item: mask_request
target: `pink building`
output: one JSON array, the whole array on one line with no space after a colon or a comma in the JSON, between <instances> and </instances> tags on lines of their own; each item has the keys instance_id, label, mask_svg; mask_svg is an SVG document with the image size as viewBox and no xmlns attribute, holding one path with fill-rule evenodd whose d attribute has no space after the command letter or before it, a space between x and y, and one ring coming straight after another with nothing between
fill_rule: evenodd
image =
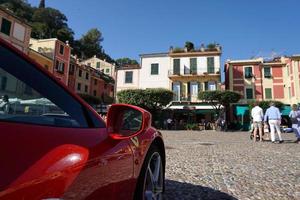
<instances>
[{"instance_id":1,"label":"pink building","mask_svg":"<svg viewBox=\"0 0 300 200\"><path fill-rule=\"evenodd\" d=\"M54 63L53 64L53 72L54 76L67 85L68 85L69 73L70 60L71 52L71 48L68 43L68 42L65 43L55 38L49 39L41 39L39 40L31 38L30 41L30 48L53 59Z\"/></svg>"}]
</instances>

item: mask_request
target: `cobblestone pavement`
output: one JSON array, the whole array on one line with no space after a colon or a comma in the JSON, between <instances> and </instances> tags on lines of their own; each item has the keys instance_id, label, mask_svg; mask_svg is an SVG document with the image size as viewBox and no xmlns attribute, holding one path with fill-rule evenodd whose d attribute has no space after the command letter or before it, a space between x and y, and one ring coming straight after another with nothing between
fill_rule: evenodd
<instances>
[{"instance_id":1,"label":"cobblestone pavement","mask_svg":"<svg viewBox=\"0 0 300 200\"><path fill-rule=\"evenodd\" d=\"M280 144L273 144L269 141L255 143L249 139L249 133L243 132L238 132L188 131L163 131L166 147L167 158L166 175L166 188L165 199L240 199L244 200L249 199L261 199L276 200L295 199L300 200L300 144L294 143L295 137L293 133L287 133L283 134L284 143Z\"/></svg>"}]
</instances>

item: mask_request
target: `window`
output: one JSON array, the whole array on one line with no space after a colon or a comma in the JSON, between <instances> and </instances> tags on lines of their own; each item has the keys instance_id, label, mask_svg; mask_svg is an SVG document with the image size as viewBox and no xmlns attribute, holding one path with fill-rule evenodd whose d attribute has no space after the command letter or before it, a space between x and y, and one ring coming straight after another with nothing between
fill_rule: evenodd
<instances>
[{"instance_id":1,"label":"window","mask_svg":"<svg viewBox=\"0 0 300 200\"><path fill-rule=\"evenodd\" d=\"M180 59L174 59L173 62L173 74L178 75L180 74Z\"/></svg>"},{"instance_id":2,"label":"window","mask_svg":"<svg viewBox=\"0 0 300 200\"><path fill-rule=\"evenodd\" d=\"M88 65L90 68L91 64L92 63L87 63L87 67Z\"/></svg>"},{"instance_id":3,"label":"window","mask_svg":"<svg viewBox=\"0 0 300 200\"><path fill-rule=\"evenodd\" d=\"M97 85L97 79L94 79L94 85Z\"/></svg>"},{"instance_id":4,"label":"window","mask_svg":"<svg viewBox=\"0 0 300 200\"><path fill-rule=\"evenodd\" d=\"M272 89L270 88L265 88L265 98L268 99L272 99Z\"/></svg>"},{"instance_id":5,"label":"window","mask_svg":"<svg viewBox=\"0 0 300 200\"><path fill-rule=\"evenodd\" d=\"M77 86L77 90L80 91L81 89L81 83L78 83Z\"/></svg>"},{"instance_id":6,"label":"window","mask_svg":"<svg viewBox=\"0 0 300 200\"><path fill-rule=\"evenodd\" d=\"M13 33L13 37L17 39L18 40L23 42L25 38L25 36L26 28L22 25L16 22L14 24Z\"/></svg>"},{"instance_id":7,"label":"window","mask_svg":"<svg viewBox=\"0 0 300 200\"><path fill-rule=\"evenodd\" d=\"M264 77L267 78L271 78L271 68L269 67L264 67Z\"/></svg>"},{"instance_id":8,"label":"window","mask_svg":"<svg viewBox=\"0 0 300 200\"><path fill-rule=\"evenodd\" d=\"M11 24L12 24L11 21L8 20L4 18L2 18L1 31L3 33L9 36L10 36Z\"/></svg>"},{"instance_id":9,"label":"window","mask_svg":"<svg viewBox=\"0 0 300 200\"><path fill-rule=\"evenodd\" d=\"M252 68L253 67L245 67L244 70L244 74L245 78L252 78L253 77Z\"/></svg>"},{"instance_id":10,"label":"window","mask_svg":"<svg viewBox=\"0 0 300 200\"><path fill-rule=\"evenodd\" d=\"M253 99L253 89L251 88L246 88L246 99Z\"/></svg>"},{"instance_id":11,"label":"window","mask_svg":"<svg viewBox=\"0 0 300 200\"><path fill-rule=\"evenodd\" d=\"M110 69L108 68L106 68L105 73L108 74L110 73Z\"/></svg>"},{"instance_id":12,"label":"window","mask_svg":"<svg viewBox=\"0 0 300 200\"><path fill-rule=\"evenodd\" d=\"M64 73L65 63L57 61L56 62L56 71L60 73Z\"/></svg>"},{"instance_id":13,"label":"window","mask_svg":"<svg viewBox=\"0 0 300 200\"><path fill-rule=\"evenodd\" d=\"M190 58L190 70L191 74L197 74L197 58Z\"/></svg>"},{"instance_id":14,"label":"window","mask_svg":"<svg viewBox=\"0 0 300 200\"><path fill-rule=\"evenodd\" d=\"M125 83L132 83L133 81L133 72L132 71L128 71L126 72L125 73Z\"/></svg>"},{"instance_id":15,"label":"window","mask_svg":"<svg viewBox=\"0 0 300 200\"><path fill-rule=\"evenodd\" d=\"M158 75L159 73L159 64L155 63L157 64L151 64L151 75Z\"/></svg>"},{"instance_id":16,"label":"window","mask_svg":"<svg viewBox=\"0 0 300 200\"><path fill-rule=\"evenodd\" d=\"M71 75L73 75L75 70L75 66L72 64L70 64L70 68L69 73Z\"/></svg>"},{"instance_id":17,"label":"window","mask_svg":"<svg viewBox=\"0 0 300 200\"><path fill-rule=\"evenodd\" d=\"M78 76L81 77L82 77L82 71L83 70L79 69Z\"/></svg>"},{"instance_id":18,"label":"window","mask_svg":"<svg viewBox=\"0 0 300 200\"><path fill-rule=\"evenodd\" d=\"M85 85L85 92L88 92L88 87L89 86Z\"/></svg>"},{"instance_id":19,"label":"window","mask_svg":"<svg viewBox=\"0 0 300 200\"><path fill-rule=\"evenodd\" d=\"M3 77L7 85L1 87L0 96L4 96L3 101L1 99L0 112L0 121L47 126L64 127L80 127L85 128L89 127L81 104L66 92L63 88L34 66L4 47L0 46L1 55L0 56L1 63L0 68L0 76L2 81Z\"/></svg>"},{"instance_id":20,"label":"window","mask_svg":"<svg viewBox=\"0 0 300 200\"><path fill-rule=\"evenodd\" d=\"M209 81L208 84L207 88L208 86L208 90L213 91L217 90L216 89L216 82L212 81Z\"/></svg>"},{"instance_id":21,"label":"window","mask_svg":"<svg viewBox=\"0 0 300 200\"><path fill-rule=\"evenodd\" d=\"M94 96L98 95L97 94L96 90L94 90L93 93Z\"/></svg>"},{"instance_id":22,"label":"window","mask_svg":"<svg viewBox=\"0 0 300 200\"><path fill-rule=\"evenodd\" d=\"M208 89L208 82L204 82L204 91L207 91Z\"/></svg>"},{"instance_id":23,"label":"window","mask_svg":"<svg viewBox=\"0 0 300 200\"><path fill-rule=\"evenodd\" d=\"M96 64L96 68L99 69L100 69L100 62L97 62Z\"/></svg>"},{"instance_id":24,"label":"window","mask_svg":"<svg viewBox=\"0 0 300 200\"><path fill-rule=\"evenodd\" d=\"M60 50L59 51L62 56L64 53L64 46L62 45L60 45Z\"/></svg>"},{"instance_id":25,"label":"window","mask_svg":"<svg viewBox=\"0 0 300 200\"><path fill-rule=\"evenodd\" d=\"M207 73L212 74L216 73L215 72L214 67L215 64L214 63L214 57L207 57Z\"/></svg>"},{"instance_id":26,"label":"window","mask_svg":"<svg viewBox=\"0 0 300 200\"><path fill-rule=\"evenodd\" d=\"M86 72L86 77L85 77L87 81L89 78L89 74L90 73Z\"/></svg>"}]
</instances>

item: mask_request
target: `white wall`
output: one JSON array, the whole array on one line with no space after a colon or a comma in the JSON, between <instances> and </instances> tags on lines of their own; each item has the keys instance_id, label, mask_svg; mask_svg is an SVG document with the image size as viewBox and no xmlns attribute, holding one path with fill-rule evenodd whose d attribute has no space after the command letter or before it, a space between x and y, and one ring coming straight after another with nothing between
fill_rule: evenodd
<instances>
[{"instance_id":1,"label":"white wall","mask_svg":"<svg viewBox=\"0 0 300 200\"><path fill-rule=\"evenodd\" d=\"M171 68L170 67L170 57L166 56L163 56L159 57L142 57L141 60L141 66L140 75L139 88L143 89L150 88L162 88L171 89L170 86L170 81L168 77L168 72ZM159 65L159 71L158 75L151 75L151 64L155 64L156 63L160 64Z\"/></svg>"},{"instance_id":2,"label":"white wall","mask_svg":"<svg viewBox=\"0 0 300 200\"><path fill-rule=\"evenodd\" d=\"M141 69L128 69L124 70L117 70L117 92L122 91L120 90L131 89L138 89L139 87L139 78L140 80L139 73L140 73L139 70ZM131 71L133 72L132 83L125 83L125 75L127 71Z\"/></svg>"}]
</instances>

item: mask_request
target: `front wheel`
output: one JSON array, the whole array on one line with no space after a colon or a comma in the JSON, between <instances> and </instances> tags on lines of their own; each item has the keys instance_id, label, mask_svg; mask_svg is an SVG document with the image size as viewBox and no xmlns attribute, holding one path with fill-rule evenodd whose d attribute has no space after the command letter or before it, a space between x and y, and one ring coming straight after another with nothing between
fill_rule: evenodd
<instances>
[{"instance_id":1,"label":"front wheel","mask_svg":"<svg viewBox=\"0 0 300 200\"><path fill-rule=\"evenodd\" d=\"M141 173L137 183L137 187L135 195L135 199L138 200L162 200L163 198L164 186L164 171L163 160L161 155L161 151L155 146L154 147L150 147L149 151L147 154L146 158L142 167Z\"/></svg>"}]
</instances>

